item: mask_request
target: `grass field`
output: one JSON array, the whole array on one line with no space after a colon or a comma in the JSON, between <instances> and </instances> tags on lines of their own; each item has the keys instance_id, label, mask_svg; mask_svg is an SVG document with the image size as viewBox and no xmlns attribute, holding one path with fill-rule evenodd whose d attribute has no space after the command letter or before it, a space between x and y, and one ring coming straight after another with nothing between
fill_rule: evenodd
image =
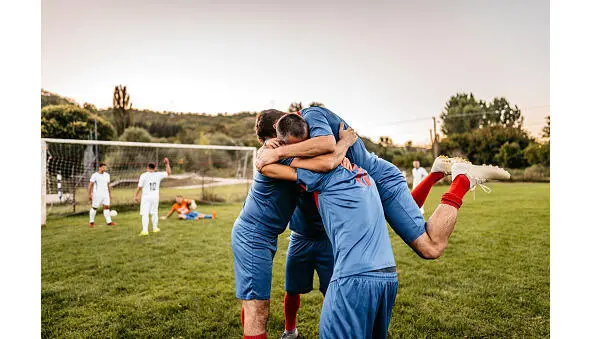
<instances>
[{"instance_id":1,"label":"grass field","mask_svg":"<svg viewBox=\"0 0 591 339\"><path fill-rule=\"evenodd\" d=\"M215 206L219 219L195 222L172 220L161 221L162 232L145 237L137 237L141 227L138 212L121 213L115 220L120 224L114 228L104 227L102 213L97 216L97 229L88 229L87 216L51 217L42 233L42 337L65 338L98 337L171 338L241 338L240 303L235 299L230 235L233 223L241 208L240 203ZM425 261L416 256L394 233L390 231L399 274L399 290L390 325L390 336L415 338L436 337L549 337L549 213L549 184L510 184L492 184L493 192L488 194L478 191L474 200L468 192L448 248L443 257L435 261ZM269 338L279 338L283 328L283 291L285 254L288 243L288 232L281 235L274 266L270 321L268 327ZM316 290L303 297L298 319L299 332L306 338L317 337L322 295ZM433 211L446 187L434 187L426 205L426 216ZM199 211L209 213L212 207L204 207Z\"/></svg>"}]
</instances>

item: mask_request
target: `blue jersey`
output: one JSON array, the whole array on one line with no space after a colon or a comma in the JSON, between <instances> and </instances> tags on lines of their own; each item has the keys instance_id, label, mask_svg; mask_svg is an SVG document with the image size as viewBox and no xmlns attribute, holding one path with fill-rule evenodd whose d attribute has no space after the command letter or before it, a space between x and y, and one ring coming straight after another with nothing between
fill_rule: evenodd
<instances>
[{"instance_id":1,"label":"blue jersey","mask_svg":"<svg viewBox=\"0 0 591 339\"><path fill-rule=\"evenodd\" d=\"M339 138L339 133L340 123L343 122L345 128L349 128L348 124L336 114L325 108L321 107L310 107L300 111L300 114L308 124L310 138L322 136L333 135L338 142ZM377 171L378 163L378 157L374 154L368 152L362 140L358 139L347 151L346 156L351 162L367 170L372 178L377 178L374 172Z\"/></svg>"},{"instance_id":2,"label":"blue jersey","mask_svg":"<svg viewBox=\"0 0 591 339\"><path fill-rule=\"evenodd\" d=\"M263 235L272 236L276 236L284 231L291 218L300 195L300 187L296 184L292 182L268 178L257 171L240 214L236 222L249 230ZM289 165L292 159L285 159L280 161L280 164Z\"/></svg>"},{"instance_id":3,"label":"blue jersey","mask_svg":"<svg viewBox=\"0 0 591 339\"><path fill-rule=\"evenodd\" d=\"M334 269L331 281L348 276L385 268L395 266L394 256L392 250L379 194L374 181L365 170L355 166L353 172L339 166L329 173L319 173L297 168L297 182L305 187L306 191L313 192L323 221L326 232L332 244L334 259Z\"/></svg>"},{"instance_id":4,"label":"blue jersey","mask_svg":"<svg viewBox=\"0 0 591 339\"><path fill-rule=\"evenodd\" d=\"M298 201L297 206L290 221L289 226L291 230L308 239L318 239L325 236L324 226L319 212L314 200L314 194L311 192L303 192Z\"/></svg>"}]
</instances>

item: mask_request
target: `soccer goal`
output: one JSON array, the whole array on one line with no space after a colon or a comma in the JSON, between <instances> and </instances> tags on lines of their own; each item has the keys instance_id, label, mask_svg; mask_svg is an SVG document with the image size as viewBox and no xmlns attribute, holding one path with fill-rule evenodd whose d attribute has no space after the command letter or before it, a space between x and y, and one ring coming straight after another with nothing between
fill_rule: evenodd
<instances>
[{"instance_id":1,"label":"soccer goal","mask_svg":"<svg viewBox=\"0 0 591 339\"><path fill-rule=\"evenodd\" d=\"M177 144L55 139L41 139L42 174L42 225L46 223L46 216L85 213L91 208L87 192L90 176L97 170L100 163L107 163L111 180L112 194L111 204L115 210L134 209L133 197L140 176L146 169L148 163L155 163L158 171L164 171L163 158L169 158L173 174L161 182L160 202L172 202L178 194L208 204L224 202L240 202L245 198L256 171L253 160L256 156L256 147L234 146Z\"/></svg>"}]
</instances>

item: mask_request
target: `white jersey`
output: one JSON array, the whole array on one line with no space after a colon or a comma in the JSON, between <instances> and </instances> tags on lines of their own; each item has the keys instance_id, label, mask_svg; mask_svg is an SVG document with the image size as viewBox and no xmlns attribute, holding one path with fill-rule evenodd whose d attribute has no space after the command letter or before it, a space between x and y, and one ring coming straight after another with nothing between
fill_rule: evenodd
<instances>
[{"instance_id":1,"label":"white jersey","mask_svg":"<svg viewBox=\"0 0 591 339\"><path fill-rule=\"evenodd\" d=\"M104 197L109 197L108 185L110 182L110 175L105 172L101 174L96 172L90 177L90 182L94 183L93 190L93 196Z\"/></svg>"},{"instance_id":2,"label":"white jersey","mask_svg":"<svg viewBox=\"0 0 591 339\"><path fill-rule=\"evenodd\" d=\"M427 171L422 167L418 167L420 168L414 168L412 169L413 181L413 189L428 175Z\"/></svg>"},{"instance_id":3,"label":"white jersey","mask_svg":"<svg viewBox=\"0 0 591 339\"><path fill-rule=\"evenodd\" d=\"M139 180L138 187L142 187L142 200L149 199L159 199L159 193L160 181L164 178L168 176L167 172L145 172L140 176Z\"/></svg>"}]
</instances>

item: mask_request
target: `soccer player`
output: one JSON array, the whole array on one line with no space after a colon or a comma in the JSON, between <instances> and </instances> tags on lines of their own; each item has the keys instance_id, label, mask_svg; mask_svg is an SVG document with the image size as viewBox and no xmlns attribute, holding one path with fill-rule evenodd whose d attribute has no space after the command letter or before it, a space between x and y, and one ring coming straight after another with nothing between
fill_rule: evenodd
<instances>
[{"instance_id":1,"label":"soccer player","mask_svg":"<svg viewBox=\"0 0 591 339\"><path fill-rule=\"evenodd\" d=\"M431 172L411 194L408 189L406 181L398 168L391 163L369 153L360 139L347 150L347 157L355 164L365 169L375 181L380 196L386 219L395 232L421 257L427 259L435 259L441 256L447 246L449 237L456 222L458 210L462 203L462 198L468 190L490 179L508 179L509 173L493 166L474 166L466 162L457 167L466 173L459 177L453 175L452 170L453 160L441 156L435 160ZM277 137L288 145L274 149L263 149L257 154L257 169L281 159L296 157L311 157L333 151L339 126L345 122L334 113L322 107L310 107L296 114L285 114L277 123ZM441 203L426 223L419 209L423 205L432 186L447 174L451 174L454 180L448 193L444 194ZM281 124L282 119L287 119Z\"/></svg>"},{"instance_id":2,"label":"soccer player","mask_svg":"<svg viewBox=\"0 0 591 339\"><path fill-rule=\"evenodd\" d=\"M398 287L398 282L394 258L379 195L374 180L362 169L356 166L351 171L339 166L332 171L324 174L277 164L272 164L262 168L262 173L272 178L295 181L305 187L306 191L313 192L327 234L332 244L334 260L334 269L323 305L320 321L320 338L386 338L389 323Z\"/></svg>"},{"instance_id":3,"label":"soccer player","mask_svg":"<svg viewBox=\"0 0 591 339\"><path fill-rule=\"evenodd\" d=\"M324 229L323 222L315 203L313 193L303 191L289 224L291 232L286 259L284 309L285 329L281 339L293 339L298 338L298 331L296 326L297 314L300 304L300 295L308 293L313 290L313 279L315 270L319 279L319 290L325 295L333 272L334 262L332 245Z\"/></svg>"},{"instance_id":4,"label":"soccer player","mask_svg":"<svg viewBox=\"0 0 591 339\"><path fill-rule=\"evenodd\" d=\"M196 204L195 200L189 199L184 199L183 196L178 195L175 202L167 215L162 217L163 221L169 217L174 213L177 212L179 219L188 220L210 219L214 219L218 216L215 210L212 214L206 214L200 213L196 211L192 211L191 207L196 208Z\"/></svg>"},{"instance_id":5,"label":"soccer player","mask_svg":"<svg viewBox=\"0 0 591 339\"><path fill-rule=\"evenodd\" d=\"M158 215L159 193L160 184L161 180L171 174L171 170L168 158L164 158L163 162L165 165L166 171L156 172L156 165L150 162L147 166L147 171L140 176L137 189L134 196L135 203L141 199L139 195L142 191L140 209L140 214L142 217L142 231L139 236L144 236L149 235L148 231L149 223L149 215L152 216L153 233L161 231L158 227Z\"/></svg>"},{"instance_id":6,"label":"soccer player","mask_svg":"<svg viewBox=\"0 0 591 339\"><path fill-rule=\"evenodd\" d=\"M413 163L412 175L413 177L413 190L417 187L422 180L428 175L427 171L422 167L420 167L420 162L416 159ZM424 208L422 205L420 208L421 214L424 214Z\"/></svg>"},{"instance_id":7,"label":"soccer player","mask_svg":"<svg viewBox=\"0 0 591 339\"><path fill-rule=\"evenodd\" d=\"M89 214L90 220L89 225L90 229L95 227L95 216L100 205L103 205L103 214L106 220L107 226L114 226L117 224L112 221L110 213L111 190L110 181L110 175L106 172L107 168L107 164L101 162L99 165L98 171L92 174L88 188L88 198L91 202L91 208Z\"/></svg>"},{"instance_id":8,"label":"soccer player","mask_svg":"<svg viewBox=\"0 0 591 339\"><path fill-rule=\"evenodd\" d=\"M273 259L277 248L277 236L284 231L293 213L300 195L300 188L292 182L271 179L257 172L254 181L251 186L241 212L234 224L232 232L232 247L234 259L234 269L236 289L236 297L242 300L242 312L241 317L244 333L244 338L266 338L266 325L269 317L270 295ZM343 126L338 132L341 137L333 153L314 158L293 160L300 166L319 171L327 171L333 169L341 162L348 147L353 144L356 139L356 135L352 129L345 130ZM267 111L258 115L255 128L260 141L265 142L273 136L262 133L274 124L283 113L279 112ZM283 163L290 163L292 159L285 159Z\"/></svg>"}]
</instances>

